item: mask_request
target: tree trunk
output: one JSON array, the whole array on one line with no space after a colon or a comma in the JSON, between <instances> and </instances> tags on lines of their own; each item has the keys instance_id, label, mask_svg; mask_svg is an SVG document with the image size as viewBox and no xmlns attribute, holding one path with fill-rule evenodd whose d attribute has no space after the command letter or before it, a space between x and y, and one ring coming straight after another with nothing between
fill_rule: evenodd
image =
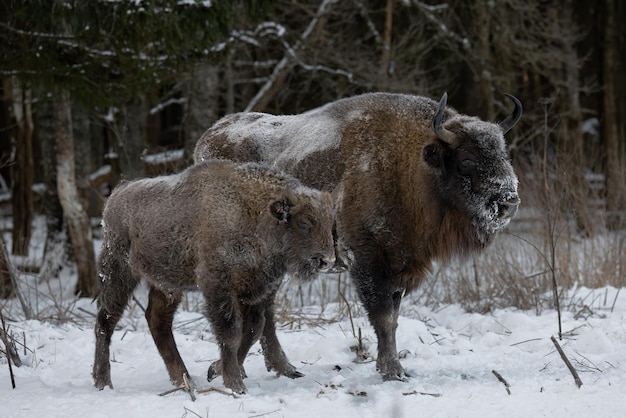
<instances>
[{"instance_id":1,"label":"tree trunk","mask_svg":"<svg viewBox=\"0 0 626 418\"><path fill-rule=\"evenodd\" d=\"M386 7L385 22L383 44L383 49L381 59L380 73L383 80L387 79L391 74L391 46L392 38L393 20L394 0L387 0Z\"/></svg>"},{"instance_id":2,"label":"tree trunk","mask_svg":"<svg viewBox=\"0 0 626 418\"><path fill-rule=\"evenodd\" d=\"M145 176L144 175L142 155L146 149L147 128L149 111L145 95L139 95L135 101L127 103L123 106L122 123L122 131L117 138L119 161L122 176L126 179L133 179Z\"/></svg>"},{"instance_id":3,"label":"tree trunk","mask_svg":"<svg viewBox=\"0 0 626 418\"><path fill-rule=\"evenodd\" d=\"M575 37L564 36L565 41L563 47L564 59L566 106L567 112L564 119L562 141L560 147L560 160L564 165L560 168L566 172L566 191L576 223L579 232L585 236L592 236L594 229L588 203L589 195L589 188L585 176L587 164L584 152L582 126L582 114L579 93L580 89L579 56L574 43ZM572 0L567 0L565 9L560 11L562 22L561 27L567 30L575 27Z\"/></svg>"},{"instance_id":4,"label":"tree trunk","mask_svg":"<svg viewBox=\"0 0 626 418\"><path fill-rule=\"evenodd\" d=\"M187 99L184 122L185 139L184 146L184 155L187 163L191 163L194 149L197 141L204 132L207 129L216 121L219 96L219 73L218 68L207 63L202 63L195 66L193 70L186 77L184 84L184 94Z\"/></svg>"},{"instance_id":5,"label":"tree trunk","mask_svg":"<svg viewBox=\"0 0 626 418\"><path fill-rule=\"evenodd\" d=\"M68 91L64 90L55 96L54 109L56 132L57 158L57 185L58 193L70 234L70 239L77 266L78 280L76 293L86 297L94 297L97 292L97 278L95 263L95 253L93 248L92 235L89 219L83 207L78 192L75 171L75 151L72 127L70 96Z\"/></svg>"},{"instance_id":6,"label":"tree trunk","mask_svg":"<svg viewBox=\"0 0 626 418\"><path fill-rule=\"evenodd\" d=\"M619 59L622 49L616 28L618 27L619 17L617 13L618 0L605 0L604 17L605 15L603 50L603 84L604 88L603 101L604 108L603 115L603 131L604 145L606 154L605 167L606 190L607 228L615 230L622 228L626 222L626 215L624 215L626 186L624 186L626 179L624 163L625 151L622 139L622 147L620 147L620 139L617 103L618 80L621 76Z\"/></svg>"},{"instance_id":7,"label":"tree trunk","mask_svg":"<svg viewBox=\"0 0 626 418\"><path fill-rule=\"evenodd\" d=\"M480 97L483 103L482 112L484 119L492 122L495 118L495 110L493 98L493 85L492 75L494 71L492 52L491 46L492 42L490 38L491 32L491 17L493 13L490 5L491 1L487 0L480 0L475 3L475 14L474 25L476 25L477 38L476 53L479 55L473 65L478 73L475 75L479 81Z\"/></svg>"},{"instance_id":8,"label":"tree trunk","mask_svg":"<svg viewBox=\"0 0 626 418\"><path fill-rule=\"evenodd\" d=\"M16 78L7 79L9 86L5 86L5 91L11 98L15 128L16 153L13 168L13 223L12 254L27 256L30 238L32 234L32 222L34 209L32 187L34 180L33 142L33 133L34 127L32 117L32 93L30 89L24 89Z\"/></svg>"},{"instance_id":9,"label":"tree trunk","mask_svg":"<svg viewBox=\"0 0 626 418\"><path fill-rule=\"evenodd\" d=\"M15 294L15 290L13 284L16 278L12 277L13 273L13 269L11 267L10 261L5 245L4 240L2 236L0 236L0 299L12 298Z\"/></svg>"}]
</instances>

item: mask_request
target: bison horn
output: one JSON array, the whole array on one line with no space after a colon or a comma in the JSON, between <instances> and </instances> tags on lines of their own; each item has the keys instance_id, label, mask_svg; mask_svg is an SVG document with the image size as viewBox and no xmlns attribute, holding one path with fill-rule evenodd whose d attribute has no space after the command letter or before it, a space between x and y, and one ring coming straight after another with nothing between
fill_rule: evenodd
<instances>
[{"instance_id":1,"label":"bison horn","mask_svg":"<svg viewBox=\"0 0 626 418\"><path fill-rule=\"evenodd\" d=\"M515 107L512 114L508 116L505 120L501 121L499 125L505 134L514 126L515 126L521 117L523 109L521 102L514 96L509 94L504 95L514 103Z\"/></svg>"},{"instance_id":2,"label":"bison horn","mask_svg":"<svg viewBox=\"0 0 626 418\"><path fill-rule=\"evenodd\" d=\"M454 133L448 130L442 126L442 120L444 111L447 104L447 92L444 93L439 103L438 108L433 118L432 123L432 130L440 140L449 144L453 142L455 136Z\"/></svg>"}]
</instances>

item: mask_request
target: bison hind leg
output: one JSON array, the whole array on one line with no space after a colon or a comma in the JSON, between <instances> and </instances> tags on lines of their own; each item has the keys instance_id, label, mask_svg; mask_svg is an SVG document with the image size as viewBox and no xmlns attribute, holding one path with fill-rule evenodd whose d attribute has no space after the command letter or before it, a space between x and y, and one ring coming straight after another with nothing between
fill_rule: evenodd
<instances>
[{"instance_id":1,"label":"bison hind leg","mask_svg":"<svg viewBox=\"0 0 626 418\"><path fill-rule=\"evenodd\" d=\"M139 281L132 273L123 255L124 251L120 250L120 254L102 251L99 261L99 271L101 288L97 298L98 310L95 327L95 356L92 375L96 387L101 390L106 386L113 388L110 375L110 354L109 350L113 332L126 307L131 294Z\"/></svg>"},{"instance_id":2,"label":"bison hind leg","mask_svg":"<svg viewBox=\"0 0 626 418\"><path fill-rule=\"evenodd\" d=\"M185 384L185 374L186 376L188 385L193 385L189 377L189 374L180 355L175 342L172 331L172 326L173 318L181 298L181 294L167 295L151 285L149 293L149 301L145 315L154 341L168 371L172 384L179 385Z\"/></svg>"}]
</instances>

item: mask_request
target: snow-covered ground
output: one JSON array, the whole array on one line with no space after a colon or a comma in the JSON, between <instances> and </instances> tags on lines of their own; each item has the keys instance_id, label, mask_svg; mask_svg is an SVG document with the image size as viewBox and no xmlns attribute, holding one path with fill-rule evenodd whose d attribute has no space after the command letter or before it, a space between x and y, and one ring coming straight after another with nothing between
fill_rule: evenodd
<instances>
[{"instance_id":1,"label":"snow-covered ground","mask_svg":"<svg viewBox=\"0 0 626 418\"><path fill-rule=\"evenodd\" d=\"M166 371L138 307L134 302L112 339L112 378L115 389L95 390L91 376L94 346L93 319L94 305L83 299L71 305L70 320L59 323L36 320L9 321L10 331L27 349L19 348L23 366L14 369L16 388L12 390L7 359L0 355L0 417L389 417L622 417L626 406L626 291L605 287L599 290L578 289L577 294L587 302L587 308L576 314L572 312L563 312L563 339L559 341L584 383L579 389L549 337L559 333L555 311L543 311L541 315L510 309L482 315L466 313L457 304L430 308L405 302L399 323L398 342L403 364L412 377L408 382L382 382L373 361L356 363L354 329L361 328L363 340L374 358L376 354L375 336L365 317L335 321L338 306L309 307L283 319L278 335L289 358L305 376L295 381L266 372L258 343L253 347L245 363L249 393L238 397L215 391L198 394L195 403L182 390L162 397L158 395L171 388ZM180 310L175 319L175 336L180 352L198 387L224 389L221 377L208 384L205 377L209 364L218 357L218 350L206 321L198 312ZM19 305L14 300L4 307L5 317L19 317ZM494 374L494 369L509 383L510 394Z\"/></svg>"}]
</instances>

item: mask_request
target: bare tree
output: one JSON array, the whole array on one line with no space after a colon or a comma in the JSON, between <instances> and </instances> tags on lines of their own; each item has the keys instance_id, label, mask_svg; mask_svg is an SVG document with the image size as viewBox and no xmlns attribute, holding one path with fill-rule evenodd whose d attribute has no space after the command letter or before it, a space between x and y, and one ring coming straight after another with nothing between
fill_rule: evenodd
<instances>
[{"instance_id":1,"label":"bare tree","mask_svg":"<svg viewBox=\"0 0 626 418\"><path fill-rule=\"evenodd\" d=\"M66 90L61 90L54 98L54 110L57 152L57 186L59 198L68 227L74 256L76 261L78 276L76 293L86 297L93 297L97 292L95 257L90 222L79 196L75 172L75 162L74 139L72 127L70 93Z\"/></svg>"},{"instance_id":2,"label":"bare tree","mask_svg":"<svg viewBox=\"0 0 626 418\"><path fill-rule=\"evenodd\" d=\"M623 76L620 70L620 56L623 52L617 30L621 23L618 12L619 2L615 0L605 0L605 17L603 49L603 82L604 86L603 97L603 134L606 157L605 163L606 199L608 215L607 226L612 229L620 229L626 222L626 216L623 211L626 206L626 155L626 143L625 138L626 132L618 130L619 113L618 109L617 94L620 88L619 81Z\"/></svg>"},{"instance_id":3,"label":"bare tree","mask_svg":"<svg viewBox=\"0 0 626 418\"><path fill-rule=\"evenodd\" d=\"M13 229L12 254L21 255L27 255L30 238L32 234L32 222L34 209L32 187L34 180L33 139L34 124L32 114L32 91L15 77L5 78L5 93L13 111L16 152L13 167L13 200Z\"/></svg>"},{"instance_id":4,"label":"bare tree","mask_svg":"<svg viewBox=\"0 0 626 418\"><path fill-rule=\"evenodd\" d=\"M4 238L0 235L0 298L10 298L15 294L15 290L13 284L15 282L15 278L13 276L13 271L9 257L5 247Z\"/></svg>"}]
</instances>

